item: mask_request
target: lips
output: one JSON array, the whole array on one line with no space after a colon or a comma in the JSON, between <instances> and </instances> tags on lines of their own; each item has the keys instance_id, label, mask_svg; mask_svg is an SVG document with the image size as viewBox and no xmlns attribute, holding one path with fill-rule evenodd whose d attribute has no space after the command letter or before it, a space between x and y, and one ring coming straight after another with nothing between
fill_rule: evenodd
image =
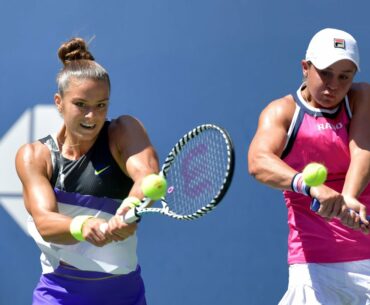
<instances>
[{"instance_id":1,"label":"lips","mask_svg":"<svg viewBox=\"0 0 370 305\"><path fill-rule=\"evenodd\" d=\"M80 127L81 126L84 128L89 129L93 129L96 125L97 124L87 123L80 123Z\"/></svg>"}]
</instances>

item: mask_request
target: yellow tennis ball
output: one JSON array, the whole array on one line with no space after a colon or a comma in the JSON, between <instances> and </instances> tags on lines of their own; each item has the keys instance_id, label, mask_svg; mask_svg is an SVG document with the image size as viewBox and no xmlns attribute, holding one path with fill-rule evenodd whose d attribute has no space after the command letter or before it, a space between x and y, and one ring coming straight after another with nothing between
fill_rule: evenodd
<instances>
[{"instance_id":1,"label":"yellow tennis ball","mask_svg":"<svg viewBox=\"0 0 370 305\"><path fill-rule=\"evenodd\" d=\"M167 182L165 178L163 176L155 174L150 174L144 178L141 185L141 189L143 193L146 197L148 197L153 200L158 200L165 195L167 188Z\"/></svg>"},{"instance_id":2,"label":"yellow tennis ball","mask_svg":"<svg viewBox=\"0 0 370 305\"><path fill-rule=\"evenodd\" d=\"M325 166L319 163L311 163L307 165L306 166L302 172L303 180L308 186L318 186L322 184L326 181L327 175L327 170Z\"/></svg>"}]
</instances>

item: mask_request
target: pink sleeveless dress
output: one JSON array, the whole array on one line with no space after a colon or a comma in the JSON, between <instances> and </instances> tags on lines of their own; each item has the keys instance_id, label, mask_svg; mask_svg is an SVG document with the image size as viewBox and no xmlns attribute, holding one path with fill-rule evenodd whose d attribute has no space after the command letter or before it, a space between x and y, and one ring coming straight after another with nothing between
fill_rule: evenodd
<instances>
[{"instance_id":1,"label":"pink sleeveless dress","mask_svg":"<svg viewBox=\"0 0 370 305\"><path fill-rule=\"evenodd\" d=\"M325 184L337 191L341 192L348 167L350 162L349 141L348 130L351 117L351 112L347 96L336 109L321 109L313 108L305 102L301 95L301 87L295 96L296 110L288 134L288 138L282 159L293 168L298 171L302 171L305 165L311 162L318 162L324 164L328 170L328 178ZM306 196L289 191L283 191L288 213L288 224L289 228L288 245L288 264L305 263L326 263L343 262L370 259L370 236L343 226L337 218L329 222L310 210L311 197ZM368 186L361 195L359 199L370 210L370 187Z\"/></svg>"}]
</instances>

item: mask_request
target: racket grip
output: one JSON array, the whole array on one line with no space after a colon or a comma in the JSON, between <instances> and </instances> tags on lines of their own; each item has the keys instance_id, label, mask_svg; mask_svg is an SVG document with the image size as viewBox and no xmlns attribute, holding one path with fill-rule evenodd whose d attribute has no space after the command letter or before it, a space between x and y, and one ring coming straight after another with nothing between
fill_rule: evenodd
<instances>
[{"instance_id":1,"label":"racket grip","mask_svg":"<svg viewBox=\"0 0 370 305\"><path fill-rule=\"evenodd\" d=\"M311 206L310 207L312 211L317 212L319 210L320 206L320 202L317 200L319 199L313 198L311 202Z\"/></svg>"},{"instance_id":2,"label":"racket grip","mask_svg":"<svg viewBox=\"0 0 370 305\"><path fill-rule=\"evenodd\" d=\"M140 219L140 216L135 212L137 212L136 208L131 208L131 209L127 211L127 213L123 216L122 217L122 221L128 224L136 222Z\"/></svg>"},{"instance_id":3,"label":"racket grip","mask_svg":"<svg viewBox=\"0 0 370 305\"><path fill-rule=\"evenodd\" d=\"M126 214L123 216L121 216L121 221L127 224L135 222L139 222L137 221L140 220L140 215L139 217L136 213L136 209L135 208L131 208L133 209L128 210ZM101 232L105 234L105 233L108 228L108 223L102 223L99 228Z\"/></svg>"},{"instance_id":4,"label":"racket grip","mask_svg":"<svg viewBox=\"0 0 370 305\"><path fill-rule=\"evenodd\" d=\"M316 212L318 211L320 207L320 203L318 199L314 198L313 198L311 202L311 206L310 207L312 211ZM366 216L366 218L369 222L370 220L370 215ZM360 225L361 224L364 222L360 221ZM358 214L357 212L354 213Z\"/></svg>"}]
</instances>

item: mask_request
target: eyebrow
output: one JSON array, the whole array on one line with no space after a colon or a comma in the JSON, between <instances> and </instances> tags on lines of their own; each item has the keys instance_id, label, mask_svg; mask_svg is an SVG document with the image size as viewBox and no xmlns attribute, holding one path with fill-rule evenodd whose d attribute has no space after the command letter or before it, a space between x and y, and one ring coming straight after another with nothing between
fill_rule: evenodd
<instances>
[{"instance_id":1,"label":"eyebrow","mask_svg":"<svg viewBox=\"0 0 370 305\"><path fill-rule=\"evenodd\" d=\"M353 69L347 69L349 70L343 70L339 72L341 73L353 73L356 71ZM333 69L329 67L326 68L322 70L326 70L333 71ZM319 69L318 69L319 71L321 70Z\"/></svg>"},{"instance_id":2,"label":"eyebrow","mask_svg":"<svg viewBox=\"0 0 370 305\"><path fill-rule=\"evenodd\" d=\"M76 101L80 101L88 103L90 101L83 99L85 98L82 98L76 97L71 100ZM95 103L100 103L104 102L109 103L109 98L105 98L107 99L103 99L98 101L92 102Z\"/></svg>"}]
</instances>

